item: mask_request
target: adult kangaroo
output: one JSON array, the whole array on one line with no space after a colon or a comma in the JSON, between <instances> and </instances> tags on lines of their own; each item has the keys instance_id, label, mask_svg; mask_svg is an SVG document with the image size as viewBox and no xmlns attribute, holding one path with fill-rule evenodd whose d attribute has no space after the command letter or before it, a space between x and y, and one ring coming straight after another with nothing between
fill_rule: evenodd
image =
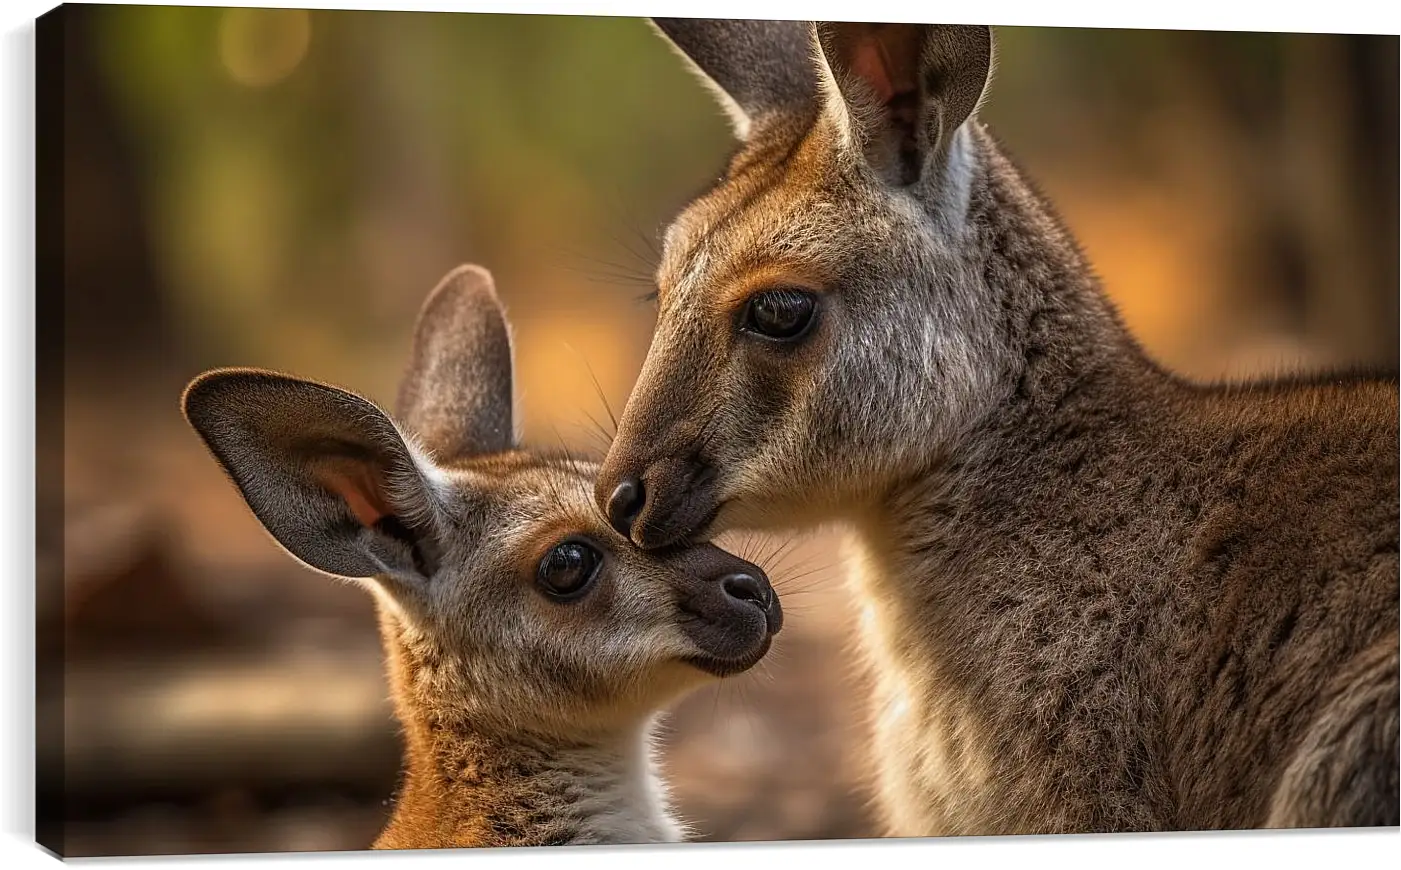
<instances>
[{"instance_id":1,"label":"adult kangaroo","mask_svg":"<svg viewBox=\"0 0 1401 870\"><path fill-rule=\"evenodd\" d=\"M646 549L705 539L728 529L801 528L835 521L849 531L852 590L867 610L862 644L876 674L872 711L878 794L891 835L989 834L1398 824L1398 386L1396 378L1332 375L1213 386L1188 383L1151 362L1120 322L1073 238L976 117L994 54L987 26L667 20L656 24L719 95L743 144L721 180L668 227L657 277L659 312L656 334L597 483L596 498L614 526Z\"/></svg>"}]
</instances>

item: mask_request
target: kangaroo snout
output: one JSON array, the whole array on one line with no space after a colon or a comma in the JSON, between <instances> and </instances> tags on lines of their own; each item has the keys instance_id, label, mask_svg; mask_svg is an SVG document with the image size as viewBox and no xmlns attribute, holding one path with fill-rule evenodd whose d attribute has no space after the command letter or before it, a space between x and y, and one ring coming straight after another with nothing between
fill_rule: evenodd
<instances>
[{"instance_id":1,"label":"kangaroo snout","mask_svg":"<svg viewBox=\"0 0 1401 870\"><path fill-rule=\"evenodd\" d=\"M719 579L719 587L733 606L756 608L764 617L765 629L770 636L776 635L781 630L783 623L783 614L779 598L764 572L753 565L751 569L725 575Z\"/></svg>"},{"instance_id":2,"label":"kangaroo snout","mask_svg":"<svg viewBox=\"0 0 1401 870\"><path fill-rule=\"evenodd\" d=\"M762 609L767 609L771 598L771 588L766 588L755 578L751 575L746 573L739 573L726 576L720 580L722 588L731 598L756 604Z\"/></svg>"},{"instance_id":3,"label":"kangaroo snout","mask_svg":"<svg viewBox=\"0 0 1401 870\"><path fill-rule=\"evenodd\" d=\"M681 564L693 566L685 573L697 579L682 586L678 602L682 630L696 646L697 654L690 660L693 665L716 676L728 676L748 669L764 656L783 625L783 614L779 598L762 568L708 544L681 551Z\"/></svg>"},{"instance_id":4,"label":"kangaroo snout","mask_svg":"<svg viewBox=\"0 0 1401 870\"><path fill-rule=\"evenodd\" d=\"M645 491L639 477L627 476L622 479L607 497L604 507L606 516L614 529L624 536L630 538L632 526L645 503ZM602 502L602 489L599 494Z\"/></svg>"},{"instance_id":5,"label":"kangaroo snout","mask_svg":"<svg viewBox=\"0 0 1401 870\"><path fill-rule=\"evenodd\" d=\"M639 469L632 462L607 462L595 488L595 499L615 530L644 549L658 549L701 538L720 510L716 468L699 458L681 459L669 457L654 461Z\"/></svg>"}]
</instances>

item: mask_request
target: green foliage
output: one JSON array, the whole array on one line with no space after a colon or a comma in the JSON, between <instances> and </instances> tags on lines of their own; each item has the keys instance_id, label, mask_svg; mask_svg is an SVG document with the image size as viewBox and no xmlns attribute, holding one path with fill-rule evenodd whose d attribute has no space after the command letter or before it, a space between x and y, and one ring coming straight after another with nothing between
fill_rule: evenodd
<instances>
[{"instance_id":1,"label":"green foliage","mask_svg":"<svg viewBox=\"0 0 1401 870\"><path fill-rule=\"evenodd\" d=\"M435 230L455 252L504 267L566 248L623 260L614 250L620 225L651 232L716 163L730 134L719 113L666 47L640 19L537 16L119 6L100 9L98 58L141 161L159 267L171 290L181 332L204 362L246 357L297 362L288 348L310 349L337 334L372 337L384 325L364 301L389 291L370 284L375 270L363 261L365 221L403 178L406 199L441 204ZM240 80L237 70L272 64L299 14L310 33L304 53L284 75L265 83Z\"/></svg>"}]
</instances>

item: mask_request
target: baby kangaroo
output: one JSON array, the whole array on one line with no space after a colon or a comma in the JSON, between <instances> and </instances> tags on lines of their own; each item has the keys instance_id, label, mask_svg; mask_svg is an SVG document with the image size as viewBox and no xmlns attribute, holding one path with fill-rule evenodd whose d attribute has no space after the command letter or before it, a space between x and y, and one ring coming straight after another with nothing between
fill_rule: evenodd
<instances>
[{"instance_id":1,"label":"baby kangaroo","mask_svg":"<svg viewBox=\"0 0 1401 870\"><path fill-rule=\"evenodd\" d=\"M652 759L652 724L663 707L706 680L744 672L765 655L782 622L780 605L762 570L708 544L645 554L611 529L591 503L594 466L566 457L527 452L517 447L513 403L513 354L509 328L487 272L468 265L449 274L431 294L419 315L410 367L400 389L398 425L370 401L333 387L263 371L231 369L208 372L191 383L183 398L184 413L267 531L294 557L320 572L357 581L375 596L396 711L406 742L404 780L392 818L373 846L384 849L677 841L683 838Z\"/></svg>"},{"instance_id":2,"label":"baby kangaroo","mask_svg":"<svg viewBox=\"0 0 1401 870\"><path fill-rule=\"evenodd\" d=\"M1152 363L1122 325L1069 232L976 118L994 56L987 26L664 20L657 25L720 97L743 144L714 188L689 205L667 230L657 278L660 311L654 339L597 484L596 499L618 530L649 549L739 528L803 527L838 521L851 531L851 587L866 609L863 645L877 678L872 708L877 788L892 834L911 835L1398 824L1398 387L1396 378L1333 375L1224 386L1190 385Z\"/></svg>"}]
</instances>

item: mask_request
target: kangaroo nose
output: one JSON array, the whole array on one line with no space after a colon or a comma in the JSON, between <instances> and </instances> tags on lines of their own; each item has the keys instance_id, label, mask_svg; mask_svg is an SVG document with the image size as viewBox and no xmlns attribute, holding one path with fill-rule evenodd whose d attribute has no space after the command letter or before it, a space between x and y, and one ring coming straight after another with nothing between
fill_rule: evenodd
<instances>
[{"instance_id":1,"label":"kangaroo nose","mask_svg":"<svg viewBox=\"0 0 1401 870\"><path fill-rule=\"evenodd\" d=\"M752 575L745 573L735 573L721 578L721 585L726 594L737 600L755 603L762 609L767 610L770 605L770 595L764 585Z\"/></svg>"},{"instance_id":2,"label":"kangaroo nose","mask_svg":"<svg viewBox=\"0 0 1401 870\"><path fill-rule=\"evenodd\" d=\"M612 527L625 537L630 537L633 524L645 504L645 492L641 481L634 477L627 477L616 486L608 500L607 515Z\"/></svg>"}]
</instances>

